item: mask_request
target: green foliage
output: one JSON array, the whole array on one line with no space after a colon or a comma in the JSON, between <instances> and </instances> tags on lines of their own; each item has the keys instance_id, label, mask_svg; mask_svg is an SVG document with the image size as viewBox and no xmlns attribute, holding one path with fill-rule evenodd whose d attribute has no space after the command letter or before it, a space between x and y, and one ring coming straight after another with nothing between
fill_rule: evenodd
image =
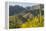
<instances>
[{"instance_id":1,"label":"green foliage","mask_svg":"<svg viewBox=\"0 0 46 31\"><path fill-rule=\"evenodd\" d=\"M32 18L26 19L28 20L24 23L22 23L22 20L16 16L9 16L9 28L26 28L37 27L43 27L44 25L44 17L42 16L36 17L38 16L36 16Z\"/></svg>"}]
</instances>

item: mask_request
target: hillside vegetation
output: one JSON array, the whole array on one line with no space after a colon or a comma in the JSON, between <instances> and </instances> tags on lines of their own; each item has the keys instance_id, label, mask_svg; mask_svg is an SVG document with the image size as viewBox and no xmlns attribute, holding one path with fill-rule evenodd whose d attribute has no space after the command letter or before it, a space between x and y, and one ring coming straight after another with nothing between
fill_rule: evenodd
<instances>
[{"instance_id":1,"label":"hillside vegetation","mask_svg":"<svg viewBox=\"0 0 46 31\"><path fill-rule=\"evenodd\" d=\"M36 27L43 27L44 25L44 17L42 16L36 17L38 16L36 16L31 19L32 18L26 19L26 20L23 24L23 19L22 21L19 17L18 19L18 16L9 16L9 28L25 28Z\"/></svg>"}]
</instances>

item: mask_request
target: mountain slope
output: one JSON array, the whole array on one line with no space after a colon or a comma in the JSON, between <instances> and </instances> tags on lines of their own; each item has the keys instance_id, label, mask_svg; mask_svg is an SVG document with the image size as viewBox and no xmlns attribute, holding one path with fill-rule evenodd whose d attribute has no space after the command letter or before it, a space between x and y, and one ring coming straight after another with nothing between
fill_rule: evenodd
<instances>
[{"instance_id":1,"label":"mountain slope","mask_svg":"<svg viewBox=\"0 0 46 31\"><path fill-rule=\"evenodd\" d=\"M15 15L25 10L27 10L21 6L15 5L17 6L9 6L9 14L10 16Z\"/></svg>"}]
</instances>

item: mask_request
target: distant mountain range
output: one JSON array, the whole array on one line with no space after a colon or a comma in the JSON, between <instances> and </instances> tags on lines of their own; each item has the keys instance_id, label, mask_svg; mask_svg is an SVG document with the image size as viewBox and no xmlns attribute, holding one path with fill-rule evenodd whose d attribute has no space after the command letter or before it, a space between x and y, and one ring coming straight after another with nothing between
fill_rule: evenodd
<instances>
[{"instance_id":1,"label":"distant mountain range","mask_svg":"<svg viewBox=\"0 0 46 31\"><path fill-rule=\"evenodd\" d=\"M23 10L27 10L23 7L18 5L14 6L9 6L9 16L15 15L19 13L25 11Z\"/></svg>"},{"instance_id":2,"label":"distant mountain range","mask_svg":"<svg viewBox=\"0 0 46 31\"><path fill-rule=\"evenodd\" d=\"M36 6L30 7L31 6L23 7L18 5L15 5L15 6L9 6L9 16L12 16L12 15L24 15L24 14L28 14L29 12L32 13L34 16L35 14L39 14L39 10L38 9L40 7L40 5L36 5ZM42 8L45 8L41 6ZM42 11L42 14L43 14L43 11ZM36 10L37 9L37 10Z\"/></svg>"},{"instance_id":3,"label":"distant mountain range","mask_svg":"<svg viewBox=\"0 0 46 31\"><path fill-rule=\"evenodd\" d=\"M24 15L28 13L29 12L31 12L33 15L35 11L33 11L32 12L31 7L28 6L24 8L24 7L17 5L13 6L9 6L9 16L16 15Z\"/></svg>"}]
</instances>

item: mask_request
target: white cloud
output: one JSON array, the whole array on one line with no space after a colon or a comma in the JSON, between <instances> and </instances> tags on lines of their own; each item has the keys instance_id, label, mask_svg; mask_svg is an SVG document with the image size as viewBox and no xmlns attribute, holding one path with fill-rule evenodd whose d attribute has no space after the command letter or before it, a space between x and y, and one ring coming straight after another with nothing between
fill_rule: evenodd
<instances>
[{"instance_id":1,"label":"white cloud","mask_svg":"<svg viewBox=\"0 0 46 31\"><path fill-rule=\"evenodd\" d=\"M25 7L28 6L38 5L35 3L26 3L22 2L24 3L20 2L21 3L17 2L18 3L14 2L9 2L9 5L13 6L17 5Z\"/></svg>"}]
</instances>

